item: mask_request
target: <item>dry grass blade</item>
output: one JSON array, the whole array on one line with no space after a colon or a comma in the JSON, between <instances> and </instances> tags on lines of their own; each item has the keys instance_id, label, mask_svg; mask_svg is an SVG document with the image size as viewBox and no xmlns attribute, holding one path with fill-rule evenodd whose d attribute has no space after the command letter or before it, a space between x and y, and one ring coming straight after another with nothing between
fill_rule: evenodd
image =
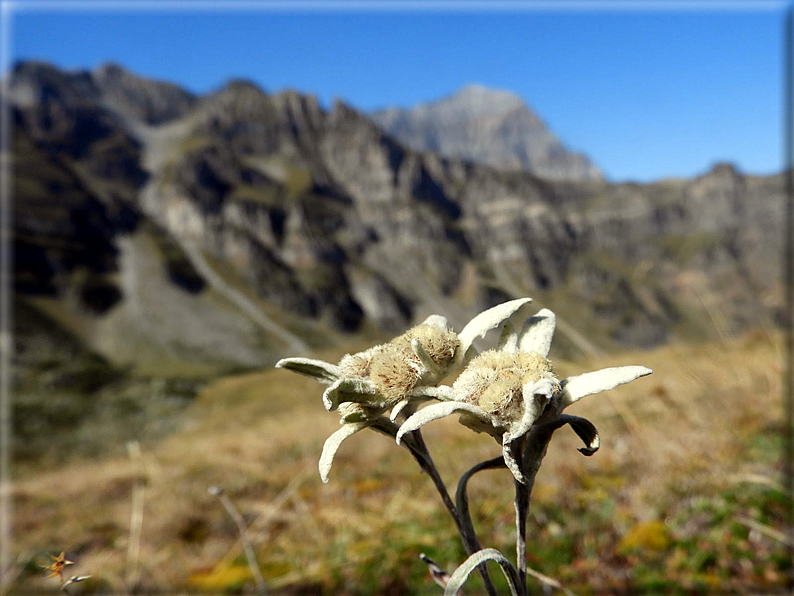
<instances>
[{"instance_id":1,"label":"dry grass blade","mask_svg":"<svg viewBox=\"0 0 794 596\"><path fill-rule=\"evenodd\" d=\"M269 515L257 519L252 522L247 530L252 533L265 525L273 518L298 490L303 483L312 473L309 469L305 469L302 473L294 477L273 501L271 510ZM227 565L239 554L239 550L244 544L241 536L219 563L221 565ZM262 535L267 536L266 528L258 538L262 540Z\"/></svg>"},{"instance_id":2,"label":"dry grass blade","mask_svg":"<svg viewBox=\"0 0 794 596\"><path fill-rule=\"evenodd\" d=\"M777 480L761 474L737 474L730 477L730 480L737 483L748 483L767 486L779 492L784 492L784 487Z\"/></svg>"},{"instance_id":3,"label":"dry grass blade","mask_svg":"<svg viewBox=\"0 0 794 596\"><path fill-rule=\"evenodd\" d=\"M213 486L208 489L209 494L217 497L237 526L239 535L242 542L248 564L257 586L257 590L260 595L268 594L265 582L260 570L244 519L228 497L224 494L221 488Z\"/></svg>"},{"instance_id":4,"label":"dry grass blade","mask_svg":"<svg viewBox=\"0 0 794 596\"><path fill-rule=\"evenodd\" d=\"M790 538L786 534L767 525L747 517L739 515L733 517L738 522L759 533L787 545L794 546Z\"/></svg>"},{"instance_id":5,"label":"dry grass blade","mask_svg":"<svg viewBox=\"0 0 794 596\"><path fill-rule=\"evenodd\" d=\"M144 511L144 486L138 478L133 485L130 527L130 533L127 556L127 573L125 581L128 591L132 591L138 582L138 568L140 556L140 548ZM134 464L139 465L141 460L141 451L140 444L136 441L132 441L127 444L127 451L130 459Z\"/></svg>"},{"instance_id":6,"label":"dry grass blade","mask_svg":"<svg viewBox=\"0 0 794 596\"><path fill-rule=\"evenodd\" d=\"M8 567L0 580L0 595L3 595L9 592L11 587L23 571L27 563L31 562L33 555L28 552L23 552L18 556L13 564L8 566Z\"/></svg>"},{"instance_id":7,"label":"dry grass blade","mask_svg":"<svg viewBox=\"0 0 794 596\"><path fill-rule=\"evenodd\" d=\"M73 576L68 580L61 585L61 589L64 593L68 593L67 587L72 584L81 582L89 579L93 576L91 575L85 576Z\"/></svg>"},{"instance_id":8,"label":"dry grass blade","mask_svg":"<svg viewBox=\"0 0 794 596\"><path fill-rule=\"evenodd\" d=\"M420 559L428 565L429 571L432 578L436 584L445 589L450 579L451 575L442 569L441 569L435 561L423 553L420 554ZM463 591L458 592L459 596L464 596Z\"/></svg>"},{"instance_id":9,"label":"dry grass blade","mask_svg":"<svg viewBox=\"0 0 794 596\"><path fill-rule=\"evenodd\" d=\"M567 596L576 596L574 592L564 586L557 580L530 568L526 569L527 574L533 577L546 586L562 591Z\"/></svg>"}]
</instances>

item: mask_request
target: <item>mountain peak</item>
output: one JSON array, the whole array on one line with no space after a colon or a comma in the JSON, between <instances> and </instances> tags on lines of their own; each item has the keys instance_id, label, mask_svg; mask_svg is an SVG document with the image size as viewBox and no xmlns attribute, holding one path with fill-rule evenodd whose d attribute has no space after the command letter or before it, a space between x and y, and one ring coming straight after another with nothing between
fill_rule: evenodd
<instances>
[{"instance_id":1,"label":"mountain peak","mask_svg":"<svg viewBox=\"0 0 794 596\"><path fill-rule=\"evenodd\" d=\"M508 90L492 88L478 83L470 83L462 87L457 91L453 93L450 97L463 99L478 100L484 99L494 101L493 100L524 105L523 99L517 94Z\"/></svg>"},{"instance_id":2,"label":"mountain peak","mask_svg":"<svg viewBox=\"0 0 794 596\"><path fill-rule=\"evenodd\" d=\"M446 117L465 118L488 116L510 112L522 108L529 110L521 97L509 91L493 89L477 83L473 83L465 86L450 95L435 101L422 105L425 109L435 112L443 111Z\"/></svg>"},{"instance_id":3,"label":"mountain peak","mask_svg":"<svg viewBox=\"0 0 794 596\"><path fill-rule=\"evenodd\" d=\"M371 118L388 133L415 150L436 152L445 157L461 159L484 164L503 170L524 170L546 178L576 180L597 180L603 177L585 155L568 150L544 124L519 95L509 91L493 89L477 83L466 85L448 96L407 109L393 107L372 113Z\"/></svg>"},{"instance_id":4,"label":"mountain peak","mask_svg":"<svg viewBox=\"0 0 794 596\"><path fill-rule=\"evenodd\" d=\"M161 124L179 117L188 111L197 100L193 94L176 85L138 75L115 63L109 62L96 67L90 74L94 84L101 90L104 102L126 116L152 125Z\"/></svg>"},{"instance_id":5,"label":"mountain peak","mask_svg":"<svg viewBox=\"0 0 794 596\"><path fill-rule=\"evenodd\" d=\"M102 77L109 76L122 76L126 74L131 74L129 71L117 63L111 62L105 62L94 68L93 75Z\"/></svg>"},{"instance_id":6,"label":"mountain peak","mask_svg":"<svg viewBox=\"0 0 794 596\"><path fill-rule=\"evenodd\" d=\"M89 73L83 70L73 71L62 71L53 64L42 61L26 61L17 61L13 67L9 82L9 95L13 103L18 106L32 106L45 101L55 100L64 105L75 106L80 104L88 98L94 99L98 93Z\"/></svg>"}]
</instances>

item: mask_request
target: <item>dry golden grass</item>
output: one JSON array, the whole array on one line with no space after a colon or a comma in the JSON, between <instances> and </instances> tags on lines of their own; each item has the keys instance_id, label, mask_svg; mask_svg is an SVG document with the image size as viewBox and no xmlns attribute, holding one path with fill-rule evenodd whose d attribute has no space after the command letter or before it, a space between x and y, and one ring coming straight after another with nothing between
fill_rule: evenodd
<instances>
[{"instance_id":1,"label":"dry golden grass","mask_svg":"<svg viewBox=\"0 0 794 596\"><path fill-rule=\"evenodd\" d=\"M266 580L274 589L334 594L437 593L417 555L425 551L451 570L463 557L454 529L428 479L421 475L408 453L377 433L363 432L341 446L328 486L320 483L316 467L323 440L338 427L338 415L323 410L320 385L282 370L269 370L220 379L206 388L188 412L181 431L144 450L140 460L118 457L97 461L82 461L24 479L15 486L15 550L39 563L46 551L65 552L79 563L75 573L95 575L85 588L129 588L131 567L137 565L143 587L234 591L252 583L233 522L206 488L221 485L245 518ZM751 530L727 541L726 550L741 542L736 566L719 563L687 572L685 538L700 531L684 513L690 505L753 482L777 482L773 439L782 419L779 345L760 333L729 344L671 346L655 351L620 354L585 362L554 362L560 376L616 365L641 364L654 368L654 375L606 394L589 397L571 408L570 413L590 418L601 431L602 450L589 459L579 455L576 435L565 428L556 435L537 480L531 515L530 566L582 589L639 584L638 568L655 561L702 585L780 582L780 571L762 561L740 562L777 548L774 539ZM513 536L512 479L504 470L481 473L470 484L472 512L483 545L499 547L511 557ZM495 442L448 419L430 424L423 433L449 488L469 466L501 453ZM142 485L144 506L139 559L131 562L128 551L133 488ZM17 581L27 588L58 588L31 567ZM343 353L323 354L333 361Z\"/></svg>"}]
</instances>

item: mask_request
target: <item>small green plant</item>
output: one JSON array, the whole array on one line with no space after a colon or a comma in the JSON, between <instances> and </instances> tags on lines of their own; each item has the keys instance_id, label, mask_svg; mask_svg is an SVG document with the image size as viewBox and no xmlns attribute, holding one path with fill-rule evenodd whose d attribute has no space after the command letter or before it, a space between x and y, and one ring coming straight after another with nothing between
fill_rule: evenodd
<instances>
[{"instance_id":1,"label":"small green plant","mask_svg":"<svg viewBox=\"0 0 794 596\"><path fill-rule=\"evenodd\" d=\"M445 586L445 596L457 594L472 571L478 569L489 595L496 593L485 565L489 560L499 563L514 596L527 595L526 532L528 509L534 481L554 431L568 424L585 443L579 451L588 456L599 450L599 434L590 420L562 413L569 406L587 395L603 392L652 373L650 369L640 366L613 367L559 380L548 357L556 322L555 314L546 308L527 318L524 313L530 297L502 303L477 315L458 334L448 327L445 317L436 314L389 342L342 358L338 365L307 358L286 358L275 365L314 378L327 387L322 396L326 409L340 412L342 427L326 440L318 467L323 482L327 482L335 454L344 440L367 427L393 438L407 449L433 482L457 528L468 557L448 578L435 571L434 578ZM505 467L512 473L515 489L516 528L516 566L496 549L482 549L469 514L467 483L479 471ZM420 430L426 423L457 413L462 424L475 431L488 433L501 445L502 456L473 465L459 480L454 502L435 466ZM501 327L501 336L496 347L479 354L473 340ZM549 586L563 588L556 581L529 569L529 573ZM458 375L452 386L440 383L453 373ZM523 317L521 327L514 324ZM420 409L425 402L435 402Z\"/></svg>"}]
</instances>

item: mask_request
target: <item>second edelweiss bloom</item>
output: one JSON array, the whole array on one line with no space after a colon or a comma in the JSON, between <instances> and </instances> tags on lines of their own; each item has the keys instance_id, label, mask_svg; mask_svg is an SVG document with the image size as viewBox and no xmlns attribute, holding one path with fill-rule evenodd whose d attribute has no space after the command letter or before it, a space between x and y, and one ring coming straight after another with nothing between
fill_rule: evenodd
<instances>
[{"instance_id":1,"label":"second edelweiss bloom","mask_svg":"<svg viewBox=\"0 0 794 596\"><path fill-rule=\"evenodd\" d=\"M518 460L519 440L526 436L538 421L555 427L569 423L586 443L583 453L590 455L598 449L599 437L592 423L582 418L561 415L563 410L583 397L608 390L652 373L650 369L640 366L626 366L606 369L558 380L552 364L547 358L556 324L555 314L545 308L526 321L519 334L506 316L498 349L486 351L470 361L451 388L452 400L428 406L408 418L401 427L396 437L398 442L408 433L431 421L456 413L460 414L460 422L476 431L489 433L502 443L505 462L517 480L524 483L524 474Z\"/></svg>"}]
</instances>

